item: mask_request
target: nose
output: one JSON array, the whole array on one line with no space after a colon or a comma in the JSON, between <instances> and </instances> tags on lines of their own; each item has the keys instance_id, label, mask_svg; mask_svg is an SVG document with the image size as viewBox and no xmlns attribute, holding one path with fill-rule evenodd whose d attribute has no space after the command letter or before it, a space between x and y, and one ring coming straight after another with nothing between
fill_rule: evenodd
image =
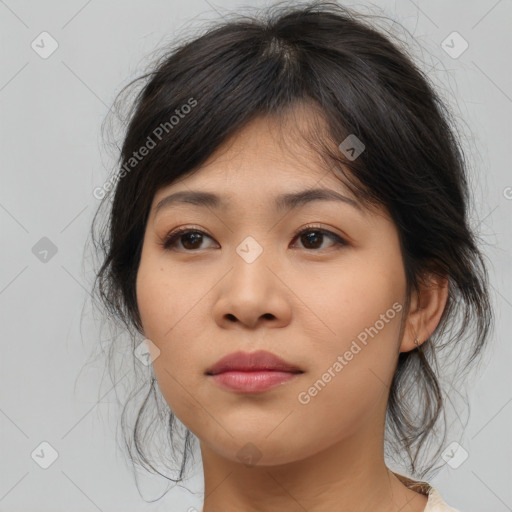
<instances>
[{"instance_id":1,"label":"nose","mask_svg":"<svg viewBox=\"0 0 512 512\"><path fill-rule=\"evenodd\" d=\"M233 267L221 281L217 290L217 294L212 313L215 321L222 328L244 328L253 329L263 325L270 327L283 327L291 321L291 304L292 294L285 282L286 278L278 268L271 268L263 254L250 264L237 254L233 261Z\"/></svg>"}]
</instances>

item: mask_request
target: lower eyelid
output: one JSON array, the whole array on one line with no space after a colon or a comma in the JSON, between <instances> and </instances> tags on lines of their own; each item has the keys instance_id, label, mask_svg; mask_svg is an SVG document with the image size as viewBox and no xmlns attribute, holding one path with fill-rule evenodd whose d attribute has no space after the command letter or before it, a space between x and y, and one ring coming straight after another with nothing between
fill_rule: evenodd
<instances>
[{"instance_id":1,"label":"lower eyelid","mask_svg":"<svg viewBox=\"0 0 512 512\"><path fill-rule=\"evenodd\" d=\"M321 228L306 228L295 235L294 239L299 237L306 233L311 232L319 232L324 236L330 239L335 243L330 247L343 246L347 246L348 242L344 238L337 234L328 230ZM319 250L309 249L311 251L315 252L319 252Z\"/></svg>"},{"instance_id":2,"label":"lower eyelid","mask_svg":"<svg viewBox=\"0 0 512 512\"><path fill-rule=\"evenodd\" d=\"M202 230L190 228L184 228L171 233L166 236L161 244L166 250L174 250L173 246L179 241L181 236L192 233L199 234L214 241L215 239ZM312 226L313 227L307 227L295 234L292 240L297 239L306 233L313 232L317 232L330 239L335 243L330 247L345 246L349 245L345 239L339 235L326 229ZM184 249L183 252L197 252L202 249L188 250ZM318 252L323 249L304 249L314 252Z\"/></svg>"},{"instance_id":3,"label":"lower eyelid","mask_svg":"<svg viewBox=\"0 0 512 512\"><path fill-rule=\"evenodd\" d=\"M179 242L181 237L187 234L191 234L192 233L196 234L200 234L204 237L207 237L213 240L213 237L212 237L203 231L198 229L188 228L179 229L166 235L163 241L161 244L165 249L169 250L173 250L173 246ZM197 252L197 250L194 251L190 250L184 252Z\"/></svg>"}]
</instances>

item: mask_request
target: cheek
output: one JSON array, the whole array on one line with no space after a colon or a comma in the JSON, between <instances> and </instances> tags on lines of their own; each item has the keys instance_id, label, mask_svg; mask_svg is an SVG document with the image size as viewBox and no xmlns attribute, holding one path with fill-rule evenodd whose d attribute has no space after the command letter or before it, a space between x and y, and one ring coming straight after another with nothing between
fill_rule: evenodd
<instances>
[{"instance_id":1,"label":"cheek","mask_svg":"<svg viewBox=\"0 0 512 512\"><path fill-rule=\"evenodd\" d=\"M297 315L297 320L303 322L301 326L310 337L312 342L326 355L332 356L329 346L336 353L359 336L363 342L365 337L370 337L367 330L376 325L381 340L394 340L398 343L399 321L405 289L405 276L399 251L394 247L386 250L368 250L363 256L356 251L348 252L339 264L339 268L317 266L310 266L309 271L294 281L294 292L308 308L303 315ZM379 350L384 348L381 341ZM394 303L399 304L393 308Z\"/></svg>"},{"instance_id":2,"label":"cheek","mask_svg":"<svg viewBox=\"0 0 512 512\"><path fill-rule=\"evenodd\" d=\"M157 254L143 251L137 277L136 293L138 305L146 337L164 348L171 343L175 332L180 326L181 322L185 321L190 325L195 326L193 319L198 309L193 307L208 288L208 283L197 279L192 280L179 270L174 270L164 258Z\"/></svg>"},{"instance_id":3,"label":"cheek","mask_svg":"<svg viewBox=\"0 0 512 512\"><path fill-rule=\"evenodd\" d=\"M325 416L325 411L338 416L338 425L345 424L343 420L348 415L354 419L372 410L389 388L398 358L400 328L403 309L403 295L405 288L405 275L402 268L399 253L385 254L381 252L362 261L355 258L351 261L347 258L344 262L347 270L332 274L330 279L322 279L317 275L312 277L323 283L315 293L305 280L302 284L308 295L307 302L321 320L321 331L311 337L311 351L317 354L311 365L311 372L304 388L303 402L310 401L306 406L312 413L305 421L314 421Z\"/></svg>"},{"instance_id":4,"label":"cheek","mask_svg":"<svg viewBox=\"0 0 512 512\"><path fill-rule=\"evenodd\" d=\"M346 307L343 311L335 310L331 316L331 326L337 334L333 343L319 342L310 350L317 355L307 377L299 390L296 420L301 426L301 430L306 433L323 432L314 442L318 444L313 449L321 449L326 440L341 439L356 434L363 425L378 426L381 418L384 414L389 390L398 358L398 340L400 328L400 306L398 302L393 303L389 296L352 295L352 301L346 303Z\"/></svg>"},{"instance_id":5,"label":"cheek","mask_svg":"<svg viewBox=\"0 0 512 512\"><path fill-rule=\"evenodd\" d=\"M168 405L185 424L198 413L196 401L192 399L188 390L193 390L197 385L197 380L201 375L201 366L198 362L202 356L193 349L199 345L193 341L204 339L204 326L208 319L200 316L202 310L200 300L212 285L202 279L192 282L181 272L173 272L154 257L143 253L137 276L137 300L145 336L157 346L160 352L153 362L153 366L158 385Z\"/></svg>"}]
</instances>

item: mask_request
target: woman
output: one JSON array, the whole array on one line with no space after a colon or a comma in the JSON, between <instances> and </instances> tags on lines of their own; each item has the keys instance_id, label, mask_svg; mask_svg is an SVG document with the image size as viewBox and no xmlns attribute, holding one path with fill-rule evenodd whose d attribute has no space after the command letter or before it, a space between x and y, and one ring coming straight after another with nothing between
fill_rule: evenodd
<instances>
[{"instance_id":1,"label":"woman","mask_svg":"<svg viewBox=\"0 0 512 512\"><path fill-rule=\"evenodd\" d=\"M453 511L429 484L389 469L385 454L421 477L432 468L446 446L446 436L427 454L444 418L444 363L456 361L461 369L476 360L488 338L491 321L486 268L468 223L469 194L463 156L446 110L431 84L404 52L363 18L334 3L318 3L270 9L266 19L242 18L225 22L162 56L135 99L123 143L116 181L100 191L112 210L99 244L104 256L96 281L107 311L140 337L133 341L134 358L151 363L147 394L132 433L137 454L156 471L141 442L143 419L151 400L165 399L164 413L173 455L180 422L186 429L179 482L183 477L191 441L199 440L205 483L204 512L224 511L358 510L415 512ZM155 422L148 422L146 432L154 432Z\"/></svg>"}]
</instances>

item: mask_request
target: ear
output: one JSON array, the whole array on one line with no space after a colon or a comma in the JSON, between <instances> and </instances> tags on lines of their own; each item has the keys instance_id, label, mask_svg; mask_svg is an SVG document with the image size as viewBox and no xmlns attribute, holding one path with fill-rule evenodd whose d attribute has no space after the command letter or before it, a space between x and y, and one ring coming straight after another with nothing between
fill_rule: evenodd
<instances>
[{"instance_id":1,"label":"ear","mask_svg":"<svg viewBox=\"0 0 512 512\"><path fill-rule=\"evenodd\" d=\"M404 335L400 345L399 352L407 352L416 348L415 339L418 339L418 346L432 335L439 323L446 305L448 297L448 279L434 274L429 274L420 281L419 285L420 291L413 293L404 331Z\"/></svg>"}]
</instances>

